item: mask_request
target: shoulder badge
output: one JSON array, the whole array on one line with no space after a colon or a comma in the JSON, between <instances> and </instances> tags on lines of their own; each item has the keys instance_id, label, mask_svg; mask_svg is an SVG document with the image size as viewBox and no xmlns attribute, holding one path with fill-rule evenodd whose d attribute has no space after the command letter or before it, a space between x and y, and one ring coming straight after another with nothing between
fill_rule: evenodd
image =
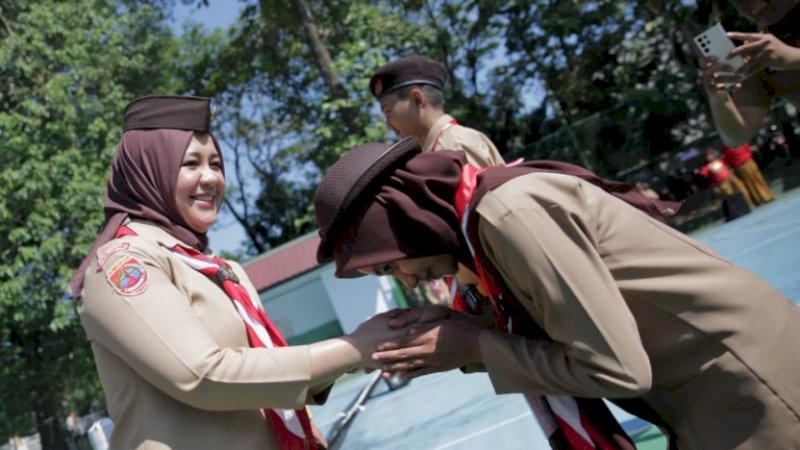
<instances>
[{"instance_id":1,"label":"shoulder badge","mask_svg":"<svg viewBox=\"0 0 800 450\"><path fill-rule=\"evenodd\" d=\"M134 296L140 294L146 290L148 283L148 275L144 265L139 260L132 256L128 256L121 259L105 273L108 282L117 293L124 296Z\"/></svg>"}]
</instances>

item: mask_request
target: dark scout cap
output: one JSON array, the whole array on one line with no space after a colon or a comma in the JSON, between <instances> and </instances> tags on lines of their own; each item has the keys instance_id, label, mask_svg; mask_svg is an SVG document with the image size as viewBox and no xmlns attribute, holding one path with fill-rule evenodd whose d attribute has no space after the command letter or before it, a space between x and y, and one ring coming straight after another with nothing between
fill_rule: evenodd
<instances>
[{"instance_id":1,"label":"dark scout cap","mask_svg":"<svg viewBox=\"0 0 800 450\"><path fill-rule=\"evenodd\" d=\"M370 79L370 89L372 94L378 98L385 94L406 86L419 84L430 85L442 91L449 75L444 65L437 61L418 55L412 55L403 57L386 64L378 69Z\"/></svg>"},{"instance_id":2,"label":"dark scout cap","mask_svg":"<svg viewBox=\"0 0 800 450\"><path fill-rule=\"evenodd\" d=\"M209 132L211 115L210 106L210 99L205 97L183 96L146 96L134 100L126 106L124 116L124 131L139 129L176 129Z\"/></svg>"}]
</instances>

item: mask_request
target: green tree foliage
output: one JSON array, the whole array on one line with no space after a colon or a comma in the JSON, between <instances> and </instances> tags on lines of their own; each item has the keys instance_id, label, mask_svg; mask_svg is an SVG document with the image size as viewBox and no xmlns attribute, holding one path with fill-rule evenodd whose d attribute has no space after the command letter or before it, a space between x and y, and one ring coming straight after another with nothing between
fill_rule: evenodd
<instances>
[{"instance_id":1,"label":"green tree foliage","mask_svg":"<svg viewBox=\"0 0 800 450\"><path fill-rule=\"evenodd\" d=\"M729 3L703 0L696 3L677 0L650 0L637 2L572 0L568 1L509 1L500 11L508 18L507 40L509 53L514 61L514 76L522 80L539 79L547 91L546 103L550 108L551 118L561 125L561 131L540 141L525 153L530 156L572 160L593 166L595 170L611 174L674 149L712 130L711 124L705 119L706 101L700 82L696 53L691 38L714 22L721 20L737 29L746 29Z\"/></svg>"},{"instance_id":2,"label":"green tree foliage","mask_svg":"<svg viewBox=\"0 0 800 450\"><path fill-rule=\"evenodd\" d=\"M387 49L387 42L415 49L422 38L431 34L428 30L407 23L387 6L372 2L264 0L245 2L239 22L225 33L216 33L216 45L193 44L205 40L198 29L184 38L192 53L190 85L198 92L215 97L218 107L215 117L217 135L228 154L228 190L226 206L247 232L247 252L256 254L316 228L310 206L315 187L321 173L344 151L364 141L386 141L386 129L366 86L371 72L396 53Z\"/></svg>"},{"instance_id":3,"label":"green tree foliage","mask_svg":"<svg viewBox=\"0 0 800 450\"><path fill-rule=\"evenodd\" d=\"M239 22L216 46L195 49L197 68L191 72L202 75L191 82L198 91L212 96L220 103L217 132L236 170L229 173L227 206L246 231L248 253L259 253L315 228L310 203L318 178L342 152L364 142L388 140L385 123L367 86L372 71L395 57L417 52L444 61L451 73L448 106L466 124L480 124L495 116L492 126L500 137L511 127L509 111L518 108L517 93L506 83L495 91L478 70L499 46L502 27L487 2L432 1L424 2L285 0L246 1ZM504 96L503 109L486 107L486 100L500 93Z\"/></svg>"},{"instance_id":4,"label":"green tree foliage","mask_svg":"<svg viewBox=\"0 0 800 450\"><path fill-rule=\"evenodd\" d=\"M709 126L688 121L702 115L705 106L690 38L723 12L709 1L693 4L677 0L621 1L552 1L405 0L397 1L245 0L239 23L225 35L217 34L217 44L185 52L196 56L189 72L197 75L191 86L219 100L218 129L237 169L228 179L230 189L226 205L247 232L247 253L259 253L315 228L310 203L317 177L344 151L362 142L388 139L383 120L366 88L369 76L380 65L397 56L420 52L444 63L450 72L446 107L461 123L486 131L504 154L570 160L610 175L670 149ZM531 104L535 92L541 97L541 104Z\"/></svg>"},{"instance_id":5,"label":"green tree foliage","mask_svg":"<svg viewBox=\"0 0 800 450\"><path fill-rule=\"evenodd\" d=\"M650 160L710 131L692 36L719 19L736 29L745 29L729 3L710 0L587 1L383 0L242 0L243 11L237 25L212 45L188 51L195 56L188 70L194 89L216 98L222 107L218 117L220 135L238 170L228 178L230 191L225 205L247 232L246 253L257 254L315 228L310 204L317 179L343 151L366 141L387 140L386 129L366 86L369 76L378 66L397 56L420 53L444 62L450 73L446 108L464 124L484 130L507 157L552 158L579 163L609 176Z\"/></svg>"},{"instance_id":6,"label":"green tree foliage","mask_svg":"<svg viewBox=\"0 0 800 450\"><path fill-rule=\"evenodd\" d=\"M103 0L78 0L70 2L40 1L4 1L0 13L0 137L0 288L0 436L40 431L45 448L63 448L63 421L69 409L84 413L101 395L89 347L77 318L77 305L67 296L67 282L87 252L102 221L102 196L112 152L121 134L121 113L125 104L134 97L155 92L176 92L182 89L175 81L178 44L157 10L144 6L133 11Z\"/></svg>"}]
</instances>

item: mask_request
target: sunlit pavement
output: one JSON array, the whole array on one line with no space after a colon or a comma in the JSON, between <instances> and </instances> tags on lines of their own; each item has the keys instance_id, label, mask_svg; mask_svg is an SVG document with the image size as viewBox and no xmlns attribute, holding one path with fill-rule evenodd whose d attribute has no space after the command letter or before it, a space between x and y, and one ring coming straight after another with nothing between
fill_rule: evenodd
<instances>
[{"instance_id":1,"label":"sunlit pavement","mask_svg":"<svg viewBox=\"0 0 800 450\"><path fill-rule=\"evenodd\" d=\"M347 450L388 449L438 450L451 449L478 450L512 450L549 449L548 445L523 398L519 395L495 395L486 374L465 375L457 370L415 379L407 386L392 392L383 381L378 385L364 408L353 420L334 447ZM767 205L757 208L750 214L730 222L701 229L692 235L740 265L758 273L796 303L800 304L800 189L794 189ZM338 422L340 413L348 408L371 377L363 375L356 375L335 385L327 405L311 408L315 422L327 436ZM634 437L640 450L665 449L665 440L656 429L650 428ZM633 417L615 409L622 423L629 421Z\"/></svg>"}]
</instances>

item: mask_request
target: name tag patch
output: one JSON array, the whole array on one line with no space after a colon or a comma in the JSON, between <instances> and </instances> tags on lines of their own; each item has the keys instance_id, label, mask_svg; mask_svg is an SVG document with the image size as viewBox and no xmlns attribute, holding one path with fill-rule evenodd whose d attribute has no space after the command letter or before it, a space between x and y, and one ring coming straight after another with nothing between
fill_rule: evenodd
<instances>
[{"instance_id":1,"label":"name tag patch","mask_svg":"<svg viewBox=\"0 0 800 450\"><path fill-rule=\"evenodd\" d=\"M124 242L113 246L105 251L98 259L98 261L96 270L98 271L102 270L103 267L110 256L117 252L129 249L129 242Z\"/></svg>"},{"instance_id":2,"label":"name tag patch","mask_svg":"<svg viewBox=\"0 0 800 450\"><path fill-rule=\"evenodd\" d=\"M134 296L140 294L146 290L148 283L148 275L144 265L139 260L132 256L124 257L106 272L107 280L114 290L121 295L126 296Z\"/></svg>"}]
</instances>

